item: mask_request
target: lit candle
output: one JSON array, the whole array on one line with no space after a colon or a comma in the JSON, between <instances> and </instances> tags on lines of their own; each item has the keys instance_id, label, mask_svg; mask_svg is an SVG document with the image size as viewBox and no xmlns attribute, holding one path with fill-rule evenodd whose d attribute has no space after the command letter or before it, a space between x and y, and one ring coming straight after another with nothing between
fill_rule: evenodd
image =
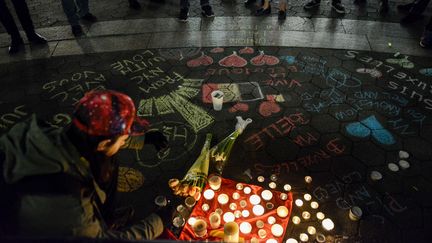
<instances>
[{"instance_id":1,"label":"lit candle","mask_svg":"<svg viewBox=\"0 0 432 243\"><path fill-rule=\"evenodd\" d=\"M316 209L320 206L319 205L316 201L312 201L311 203L311 207L312 209Z\"/></svg>"},{"instance_id":2,"label":"lit candle","mask_svg":"<svg viewBox=\"0 0 432 243\"><path fill-rule=\"evenodd\" d=\"M196 218L194 217L190 217L188 220L188 224L191 226L193 226L195 224L196 220Z\"/></svg>"},{"instance_id":3,"label":"lit candle","mask_svg":"<svg viewBox=\"0 0 432 243\"><path fill-rule=\"evenodd\" d=\"M256 205L260 203L261 202L261 198L257 195L253 195L251 196L250 196L249 200L252 205Z\"/></svg>"},{"instance_id":4,"label":"lit candle","mask_svg":"<svg viewBox=\"0 0 432 243\"><path fill-rule=\"evenodd\" d=\"M232 197L234 200L238 200L240 198L240 194L238 192L234 192L232 195Z\"/></svg>"},{"instance_id":5,"label":"lit candle","mask_svg":"<svg viewBox=\"0 0 432 243\"><path fill-rule=\"evenodd\" d=\"M246 194L250 194L252 190L251 189L250 187L245 187L243 190L244 193Z\"/></svg>"},{"instance_id":6,"label":"lit candle","mask_svg":"<svg viewBox=\"0 0 432 243\"><path fill-rule=\"evenodd\" d=\"M266 179L262 176L258 176L257 179L258 182L264 182L265 180Z\"/></svg>"},{"instance_id":7,"label":"lit candle","mask_svg":"<svg viewBox=\"0 0 432 243\"><path fill-rule=\"evenodd\" d=\"M304 198L306 201L310 201L312 198L313 197L309 194L304 194Z\"/></svg>"},{"instance_id":8,"label":"lit candle","mask_svg":"<svg viewBox=\"0 0 432 243\"><path fill-rule=\"evenodd\" d=\"M211 207L207 204L205 202L202 206L202 210L205 212L207 212L210 208Z\"/></svg>"},{"instance_id":9,"label":"lit candle","mask_svg":"<svg viewBox=\"0 0 432 243\"><path fill-rule=\"evenodd\" d=\"M253 210L252 210L254 214L254 215L259 216L263 215L264 213L264 207L260 205L255 205L254 207L253 205Z\"/></svg>"},{"instance_id":10,"label":"lit candle","mask_svg":"<svg viewBox=\"0 0 432 243\"><path fill-rule=\"evenodd\" d=\"M273 209L274 208L274 204L270 202L267 202L266 204L266 208L269 210Z\"/></svg>"},{"instance_id":11,"label":"lit candle","mask_svg":"<svg viewBox=\"0 0 432 243\"><path fill-rule=\"evenodd\" d=\"M208 189L204 191L203 195L206 200L210 200L214 198L215 194L215 192L213 190L209 189Z\"/></svg>"},{"instance_id":12,"label":"lit candle","mask_svg":"<svg viewBox=\"0 0 432 243\"><path fill-rule=\"evenodd\" d=\"M276 223L276 218L272 216L270 216L267 218L267 222L271 225L275 223Z\"/></svg>"},{"instance_id":13,"label":"lit candle","mask_svg":"<svg viewBox=\"0 0 432 243\"><path fill-rule=\"evenodd\" d=\"M309 241L307 240L309 239L307 234L303 233L301 233L299 237L300 239L300 241L305 242Z\"/></svg>"},{"instance_id":14,"label":"lit candle","mask_svg":"<svg viewBox=\"0 0 432 243\"><path fill-rule=\"evenodd\" d=\"M303 213L302 211L302 217L306 220L310 219L310 215L311 216L309 212L308 211L304 211Z\"/></svg>"},{"instance_id":15,"label":"lit candle","mask_svg":"<svg viewBox=\"0 0 432 243\"><path fill-rule=\"evenodd\" d=\"M261 220L257 220L256 223L257 228L261 229L262 228L264 227L264 222Z\"/></svg>"},{"instance_id":16,"label":"lit candle","mask_svg":"<svg viewBox=\"0 0 432 243\"><path fill-rule=\"evenodd\" d=\"M215 212L214 212L210 214L209 219L210 225L212 229L214 229L219 228L219 227L221 223L221 218L219 214Z\"/></svg>"},{"instance_id":17,"label":"lit candle","mask_svg":"<svg viewBox=\"0 0 432 243\"><path fill-rule=\"evenodd\" d=\"M236 185L236 189L239 190L243 190L244 187L242 183L237 183Z\"/></svg>"},{"instance_id":18,"label":"lit candle","mask_svg":"<svg viewBox=\"0 0 432 243\"><path fill-rule=\"evenodd\" d=\"M278 185L274 182L270 182L269 185L269 186L271 189L275 189L277 186Z\"/></svg>"},{"instance_id":19,"label":"lit candle","mask_svg":"<svg viewBox=\"0 0 432 243\"><path fill-rule=\"evenodd\" d=\"M315 227L311 226L308 226L307 231L310 235L312 235L316 234L316 230Z\"/></svg>"},{"instance_id":20,"label":"lit candle","mask_svg":"<svg viewBox=\"0 0 432 243\"><path fill-rule=\"evenodd\" d=\"M243 208L247 206L247 204L246 200L241 200L240 203L239 202L241 208Z\"/></svg>"},{"instance_id":21,"label":"lit candle","mask_svg":"<svg viewBox=\"0 0 432 243\"><path fill-rule=\"evenodd\" d=\"M234 212L235 218L240 218L242 214L240 210L237 210Z\"/></svg>"},{"instance_id":22,"label":"lit candle","mask_svg":"<svg viewBox=\"0 0 432 243\"><path fill-rule=\"evenodd\" d=\"M318 218L316 219L322 220L326 217L325 216L322 212L317 212L316 217Z\"/></svg>"},{"instance_id":23,"label":"lit candle","mask_svg":"<svg viewBox=\"0 0 432 243\"><path fill-rule=\"evenodd\" d=\"M219 190L220 186L221 186L222 178L220 176L216 175L211 175L213 176L209 177L208 182L211 189L215 190Z\"/></svg>"},{"instance_id":24,"label":"lit candle","mask_svg":"<svg viewBox=\"0 0 432 243\"><path fill-rule=\"evenodd\" d=\"M227 204L229 200L228 195L224 194L220 194L218 197L218 200L219 204L223 205Z\"/></svg>"},{"instance_id":25,"label":"lit candle","mask_svg":"<svg viewBox=\"0 0 432 243\"><path fill-rule=\"evenodd\" d=\"M223 210L220 208L218 208L214 211L220 215L222 215L223 214Z\"/></svg>"},{"instance_id":26,"label":"lit candle","mask_svg":"<svg viewBox=\"0 0 432 243\"><path fill-rule=\"evenodd\" d=\"M235 222L230 222L224 225L224 233L223 242L230 243L235 243L239 242L239 227L237 223Z\"/></svg>"},{"instance_id":27,"label":"lit candle","mask_svg":"<svg viewBox=\"0 0 432 243\"><path fill-rule=\"evenodd\" d=\"M305 182L309 184L310 183L312 182L312 177L310 176L305 176Z\"/></svg>"},{"instance_id":28,"label":"lit candle","mask_svg":"<svg viewBox=\"0 0 432 243\"><path fill-rule=\"evenodd\" d=\"M291 187L289 184L285 184L284 187L283 187L285 191L291 191L292 188Z\"/></svg>"},{"instance_id":29,"label":"lit candle","mask_svg":"<svg viewBox=\"0 0 432 243\"><path fill-rule=\"evenodd\" d=\"M277 243L277 240L273 239L270 239L266 240L266 243Z\"/></svg>"},{"instance_id":30,"label":"lit candle","mask_svg":"<svg viewBox=\"0 0 432 243\"><path fill-rule=\"evenodd\" d=\"M273 195L271 191L269 190L263 190L261 194L261 196L264 200L268 201L272 199Z\"/></svg>"},{"instance_id":31,"label":"lit candle","mask_svg":"<svg viewBox=\"0 0 432 243\"><path fill-rule=\"evenodd\" d=\"M283 227L279 224L273 224L271 228L271 230L272 234L276 237L279 237L283 235Z\"/></svg>"},{"instance_id":32,"label":"lit candle","mask_svg":"<svg viewBox=\"0 0 432 243\"><path fill-rule=\"evenodd\" d=\"M240 232L244 234L248 234L250 233L252 229L252 225L248 222L242 222L240 225Z\"/></svg>"},{"instance_id":33,"label":"lit candle","mask_svg":"<svg viewBox=\"0 0 432 243\"><path fill-rule=\"evenodd\" d=\"M259 231L258 229L258 234L260 238L265 238L267 234L265 230L264 229L260 229Z\"/></svg>"},{"instance_id":34,"label":"lit candle","mask_svg":"<svg viewBox=\"0 0 432 243\"><path fill-rule=\"evenodd\" d=\"M283 218L287 217L289 212L287 207L283 206L279 206L277 209L277 215L282 218Z\"/></svg>"},{"instance_id":35,"label":"lit candle","mask_svg":"<svg viewBox=\"0 0 432 243\"><path fill-rule=\"evenodd\" d=\"M252 239L251 237L250 243L259 243L259 242L258 238L253 237Z\"/></svg>"},{"instance_id":36,"label":"lit candle","mask_svg":"<svg viewBox=\"0 0 432 243\"><path fill-rule=\"evenodd\" d=\"M300 207L303 206L303 201L301 199L297 199L295 202L296 206Z\"/></svg>"},{"instance_id":37,"label":"lit candle","mask_svg":"<svg viewBox=\"0 0 432 243\"><path fill-rule=\"evenodd\" d=\"M230 203L229 206L230 210L234 210L233 211L237 209L237 205L234 203Z\"/></svg>"},{"instance_id":38,"label":"lit candle","mask_svg":"<svg viewBox=\"0 0 432 243\"><path fill-rule=\"evenodd\" d=\"M270 180L276 182L277 180L278 179L276 174L273 174L270 176Z\"/></svg>"},{"instance_id":39,"label":"lit candle","mask_svg":"<svg viewBox=\"0 0 432 243\"><path fill-rule=\"evenodd\" d=\"M231 212L226 212L225 214L224 212L223 218L224 222L228 223L229 222L233 222L235 219L235 217L233 213Z\"/></svg>"},{"instance_id":40,"label":"lit candle","mask_svg":"<svg viewBox=\"0 0 432 243\"><path fill-rule=\"evenodd\" d=\"M296 216L295 215L292 219L292 222L295 224L299 224L301 221L300 217Z\"/></svg>"},{"instance_id":41,"label":"lit candle","mask_svg":"<svg viewBox=\"0 0 432 243\"><path fill-rule=\"evenodd\" d=\"M243 210L242 212L242 216L245 218L249 217L250 213L248 210Z\"/></svg>"},{"instance_id":42,"label":"lit candle","mask_svg":"<svg viewBox=\"0 0 432 243\"><path fill-rule=\"evenodd\" d=\"M281 193L280 195L280 199L284 201L287 200L288 196L286 193Z\"/></svg>"},{"instance_id":43,"label":"lit candle","mask_svg":"<svg viewBox=\"0 0 432 243\"><path fill-rule=\"evenodd\" d=\"M329 231L333 229L334 228L334 224L332 220L328 218L324 219L322 222L322 226L325 230Z\"/></svg>"},{"instance_id":44,"label":"lit candle","mask_svg":"<svg viewBox=\"0 0 432 243\"><path fill-rule=\"evenodd\" d=\"M297 240L293 238L288 238L290 239L287 239L286 243L298 243L298 241Z\"/></svg>"},{"instance_id":45,"label":"lit candle","mask_svg":"<svg viewBox=\"0 0 432 243\"><path fill-rule=\"evenodd\" d=\"M322 243L326 242L326 238L325 235L324 235L320 233L319 232L316 236L316 240L318 243Z\"/></svg>"}]
</instances>

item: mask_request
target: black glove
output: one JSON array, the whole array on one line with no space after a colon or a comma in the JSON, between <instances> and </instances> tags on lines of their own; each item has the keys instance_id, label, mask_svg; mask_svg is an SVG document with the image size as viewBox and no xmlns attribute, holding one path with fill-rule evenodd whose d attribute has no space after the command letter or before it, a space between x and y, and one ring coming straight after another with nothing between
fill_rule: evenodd
<instances>
[{"instance_id":1,"label":"black glove","mask_svg":"<svg viewBox=\"0 0 432 243\"><path fill-rule=\"evenodd\" d=\"M150 131L146 133L145 134L145 143L152 144L154 145L157 151L161 151L160 150L165 148L168 146L168 142L165 136L161 132L157 131Z\"/></svg>"}]
</instances>

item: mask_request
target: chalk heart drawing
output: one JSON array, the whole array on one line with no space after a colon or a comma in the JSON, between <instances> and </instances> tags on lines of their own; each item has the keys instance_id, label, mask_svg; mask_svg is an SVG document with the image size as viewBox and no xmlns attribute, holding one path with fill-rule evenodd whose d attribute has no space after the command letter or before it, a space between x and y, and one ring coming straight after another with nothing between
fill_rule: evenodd
<instances>
[{"instance_id":1,"label":"chalk heart drawing","mask_svg":"<svg viewBox=\"0 0 432 243\"><path fill-rule=\"evenodd\" d=\"M238 52L241 54L252 54L254 53L254 49L250 47L245 47Z\"/></svg>"},{"instance_id":2,"label":"chalk heart drawing","mask_svg":"<svg viewBox=\"0 0 432 243\"><path fill-rule=\"evenodd\" d=\"M376 69L360 68L355 71L362 74L368 74L372 77L374 78L378 78L382 77L382 73L378 70Z\"/></svg>"},{"instance_id":3,"label":"chalk heart drawing","mask_svg":"<svg viewBox=\"0 0 432 243\"><path fill-rule=\"evenodd\" d=\"M355 137L366 138L370 136L378 142L385 145L391 145L396 142L392 134L388 130L384 128L381 124L376 118L375 116L370 116L365 119L359 122L354 122L347 125L346 128L347 133Z\"/></svg>"},{"instance_id":4,"label":"chalk heart drawing","mask_svg":"<svg viewBox=\"0 0 432 243\"><path fill-rule=\"evenodd\" d=\"M212 53L220 53L224 52L224 48L218 47L214 48L209 51Z\"/></svg>"},{"instance_id":5,"label":"chalk heart drawing","mask_svg":"<svg viewBox=\"0 0 432 243\"><path fill-rule=\"evenodd\" d=\"M118 178L117 191L122 192L132 192L138 189L142 186L144 182L144 178L143 174L139 171L135 169L127 167L119 167L119 173Z\"/></svg>"},{"instance_id":6,"label":"chalk heart drawing","mask_svg":"<svg viewBox=\"0 0 432 243\"><path fill-rule=\"evenodd\" d=\"M243 112L247 112L249 109L249 105L245 103L236 103L236 104L232 106L229 110L230 113L234 113L238 111Z\"/></svg>"},{"instance_id":7,"label":"chalk heart drawing","mask_svg":"<svg viewBox=\"0 0 432 243\"><path fill-rule=\"evenodd\" d=\"M258 56L254 57L251 59L251 63L256 66L269 65L276 65L279 63L279 59L277 57L265 54L264 51L260 51L260 53Z\"/></svg>"},{"instance_id":8,"label":"chalk heart drawing","mask_svg":"<svg viewBox=\"0 0 432 243\"><path fill-rule=\"evenodd\" d=\"M225 67L243 67L247 65L247 61L243 58L238 55L234 50L233 54L223 58L219 61L219 65Z\"/></svg>"},{"instance_id":9,"label":"chalk heart drawing","mask_svg":"<svg viewBox=\"0 0 432 243\"><path fill-rule=\"evenodd\" d=\"M419 70L420 74L427 76L432 76L432 66L431 68L427 68Z\"/></svg>"},{"instance_id":10,"label":"chalk heart drawing","mask_svg":"<svg viewBox=\"0 0 432 243\"><path fill-rule=\"evenodd\" d=\"M274 101L264 101L260 104L259 108L259 112L262 116L267 117L271 116L272 114L280 112L281 110L280 106Z\"/></svg>"},{"instance_id":11,"label":"chalk heart drawing","mask_svg":"<svg viewBox=\"0 0 432 243\"><path fill-rule=\"evenodd\" d=\"M209 56L205 55L204 52L202 52L200 57L190 60L187 62L187 66L190 67L208 66L212 64L213 64L213 59Z\"/></svg>"},{"instance_id":12,"label":"chalk heart drawing","mask_svg":"<svg viewBox=\"0 0 432 243\"><path fill-rule=\"evenodd\" d=\"M408 60L408 56L405 55L403 58L398 59L394 58L386 59L386 63L387 62L391 64L396 64L402 67L407 69L411 69L414 68L414 63Z\"/></svg>"}]
</instances>

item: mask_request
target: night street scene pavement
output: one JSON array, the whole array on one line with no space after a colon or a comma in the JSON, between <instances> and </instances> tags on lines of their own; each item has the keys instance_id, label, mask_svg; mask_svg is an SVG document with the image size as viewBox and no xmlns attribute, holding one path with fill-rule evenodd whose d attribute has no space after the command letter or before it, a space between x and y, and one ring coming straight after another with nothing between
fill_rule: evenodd
<instances>
[{"instance_id":1,"label":"night street scene pavement","mask_svg":"<svg viewBox=\"0 0 432 243\"><path fill-rule=\"evenodd\" d=\"M134 241L259 242L389 242L431 242L432 212L432 8L426 0L366 1L247 0L189 1L155 0L89 0L88 5L82 0L0 0L0 193L0 242L130 242Z\"/></svg>"}]
</instances>

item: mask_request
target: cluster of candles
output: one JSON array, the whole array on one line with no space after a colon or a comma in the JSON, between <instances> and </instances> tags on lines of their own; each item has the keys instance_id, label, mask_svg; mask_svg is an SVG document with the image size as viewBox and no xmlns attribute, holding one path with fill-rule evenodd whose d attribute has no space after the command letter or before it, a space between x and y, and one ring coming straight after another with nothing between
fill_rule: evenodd
<instances>
[{"instance_id":1,"label":"cluster of candles","mask_svg":"<svg viewBox=\"0 0 432 243\"><path fill-rule=\"evenodd\" d=\"M211 176L208 181L210 188L203 192L203 196L206 202L202 204L201 208L204 212L208 212L211 209L209 203L213 200L217 200L219 206L228 207L230 211L224 212L222 211L221 207L217 208L214 212L211 212L209 217L210 227L213 229L219 228L223 220L225 226L229 223L234 222L236 218L247 218L251 215L258 216L263 216L266 210L271 210L275 208L275 206L271 201L275 195L269 190L263 190L259 193L253 193L252 188L241 183L237 183L235 187L236 191L229 195L221 191L218 193L221 186L221 178L218 176ZM271 225L271 233L273 237L279 237L283 236L284 230L282 225L278 224L276 217L270 215L267 219L267 223ZM253 231L253 226L251 223L244 221L239 224L238 228L241 233L245 235L249 234ZM258 230L258 235L261 239L268 238L266 230L264 229L265 222L261 220L257 220L255 224ZM289 214L288 208L284 206L278 206L276 209L277 216L281 218L286 218ZM284 201L288 199L288 195L285 193L280 193L279 196L280 200ZM190 217L187 223L193 226L196 222L196 218ZM262 242L262 240L252 238L250 242ZM267 239L267 242L278 242L274 239ZM251 212L246 208L248 205L252 206Z\"/></svg>"}]
</instances>

